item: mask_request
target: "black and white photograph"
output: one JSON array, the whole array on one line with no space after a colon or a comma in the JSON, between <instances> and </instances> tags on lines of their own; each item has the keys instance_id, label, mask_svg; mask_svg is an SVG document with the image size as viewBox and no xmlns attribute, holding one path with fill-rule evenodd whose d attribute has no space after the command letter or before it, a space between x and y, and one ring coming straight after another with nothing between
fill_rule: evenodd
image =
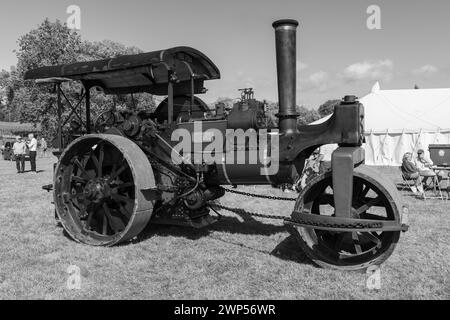
<instances>
[{"instance_id":1,"label":"black and white photograph","mask_svg":"<svg viewBox=\"0 0 450 320\"><path fill-rule=\"evenodd\" d=\"M298 312L302 302L317 300L446 300L450 299L450 2L446 0L319 0L147 0L14 0L3 0L0 9L0 300L146 300L152 310L162 312L159 319L250 318L287 319L287 306Z\"/></svg>"}]
</instances>

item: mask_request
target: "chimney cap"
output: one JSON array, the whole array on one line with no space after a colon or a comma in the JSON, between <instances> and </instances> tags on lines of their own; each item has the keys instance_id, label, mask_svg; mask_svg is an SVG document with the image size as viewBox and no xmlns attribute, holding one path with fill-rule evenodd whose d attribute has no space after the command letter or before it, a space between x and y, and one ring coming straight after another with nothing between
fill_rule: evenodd
<instances>
[{"instance_id":1,"label":"chimney cap","mask_svg":"<svg viewBox=\"0 0 450 320\"><path fill-rule=\"evenodd\" d=\"M281 26L292 26L297 27L299 24L297 20L291 19L280 19L282 20L278 20L274 22L273 22L272 26L275 28L277 28Z\"/></svg>"}]
</instances>

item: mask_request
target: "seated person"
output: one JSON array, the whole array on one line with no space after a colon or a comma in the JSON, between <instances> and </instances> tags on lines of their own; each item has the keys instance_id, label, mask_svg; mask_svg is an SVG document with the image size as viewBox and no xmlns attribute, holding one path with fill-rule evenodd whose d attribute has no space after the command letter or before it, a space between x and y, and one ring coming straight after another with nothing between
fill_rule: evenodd
<instances>
[{"instance_id":1,"label":"seated person","mask_svg":"<svg viewBox=\"0 0 450 320\"><path fill-rule=\"evenodd\" d=\"M411 152L407 152L403 157L401 169L403 174L406 179L410 179L415 181L415 185L411 187L411 191L416 194L417 192L422 193L424 192L422 184L422 178L420 174L418 169L412 159L412 154Z\"/></svg>"},{"instance_id":2,"label":"seated person","mask_svg":"<svg viewBox=\"0 0 450 320\"><path fill-rule=\"evenodd\" d=\"M322 172L323 172L323 168L322 163L324 159L324 155L320 153L320 147L319 149L314 150L310 158L306 160L304 169L302 173L296 180L294 184L294 188L298 191L302 190L307 184L310 180Z\"/></svg>"},{"instance_id":3,"label":"seated person","mask_svg":"<svg viewBox=\"0 0 450 320\"><path fill-rule=\"evenodd\" d=\"M430 160L426 160L424 150L420 149L417 152L416 166L419 171L420 176L425 177L424 181L426 184L426 181L430 178L434 179L437 176L439 182L442 178L441 176L436 174L431 168L433 166L433 162Z\"/></svg>"}]
</instances>

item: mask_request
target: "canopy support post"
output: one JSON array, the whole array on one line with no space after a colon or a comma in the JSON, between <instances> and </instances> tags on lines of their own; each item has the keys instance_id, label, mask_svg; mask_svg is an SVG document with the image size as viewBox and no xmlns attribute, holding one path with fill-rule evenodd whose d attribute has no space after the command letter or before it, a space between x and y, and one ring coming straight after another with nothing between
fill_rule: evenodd
<instances>
[{"instance_id":1,"label":"canopy support post","mask_svg":"<svg viewBox=\"0 0 450 320\"><path fill-rule=\"evenodd\" d=\"M90 134L91 132L91 115L90 108L91 110L90 97L90 87L84 84L85 92L85 103L86 111L85 109L86 115L86 130L87 134Z\"/></svg>"},{"instance_id":2,"label":"canopy support post","mask_svg":"<svg viewBox=\"0 0 450 320\"><path fill-rule=\"evenodd\" d=\"M191 66L188 62L184 61L183 62L186 66L189 72L190 76L190 98L189 119L193 118L192 117L193 107L195 103L195 74Z\"/></svg>"},{"instance_id":3,"label":"canopy support post","mask_svg":"<svg viewBox=\"0 0 450 320\"><path fill-rule=\"evenodd\" d=\"M168 84L168 123L169 125L172 124L173 120L173 116L174 102L173 98L174 93L173 86L173 72L171 71L169 71L168 78L169 79Z\"/></svg>"},{"instance_id":4,"label":"canopy support post","mask_svg":"<svg viewBox=\"0 0 450 320\"><path fill-rule=\"evenodd\" d=\"M193 107L195 102L194 87L194 76L195 75L191 74L191 97L189 113L189 119L192 119Z\"/></svg>"},{"instance_id":5,"label":"canopy support post","mask_svg":"<svg viewBox=\"0 0 450 320\"><path fill-rule=\"evenodd\" d=\"M62 144L63 146L62 137L62 110L61 91L61 83L59 82L56 84L57 88L57 107L58 127L58 149L59 155L62 151Z\"/></svg>"}]
</instances>

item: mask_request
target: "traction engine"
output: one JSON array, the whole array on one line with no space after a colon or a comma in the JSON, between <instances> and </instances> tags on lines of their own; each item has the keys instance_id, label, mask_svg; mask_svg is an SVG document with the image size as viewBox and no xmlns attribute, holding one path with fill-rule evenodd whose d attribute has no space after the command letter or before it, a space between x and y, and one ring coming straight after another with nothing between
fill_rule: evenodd
<instances>
[{"instance_id":1,"label":"traction engine","mask_svg":"<svg viewBox=\"0 0 450 320\"><path fill-rule=\"evenodd\" d=\"M83 86L83 100L78 105L85 108L86 114L84 120L72 106L81 128L65 146L61 126L58 144L60 151L54 174L53 189L56 212L65 230L75 241L94 246L110 246L128 241L138 236L149 223L177 225L203 228L217 221L211 210L230 209L214 201L222 197L226 191L241 193L223 186L254 185L276 185L294 182L295 172L302 172L306 160L316 148L326 144L339 145L332 155L331 168L310 181L295 200L291 216L281 217L287 228L298 240L299 247L315 262L324 267L352 270L380 264L393 252L401 232L409 228L401 221L406 210L394 185L364 164L364 108L354 96L347 96L337 105L331 118L320 125L298 126L296 107L296 31L298 24L295 20L274 21L279 102L278 127L271 126L264 105L256 100L251 89L242 89L242 99L229 110L219 103L213 112L197 95L206 92L204 81L221 78L219 70L203 53L187 46L129 56L123 56L101 61L83 62L63 66L45 67L27 72L25 78L56 85L58 89L58 107L61 124L61 112L63 95L62 84L67 81L80 81ZM154 111L113 110L104 112L92 122L90 112L90 90L94 88L101 88L105 94L132 94L144 92L166 97Z\"/></svg>"}]
</instances>

